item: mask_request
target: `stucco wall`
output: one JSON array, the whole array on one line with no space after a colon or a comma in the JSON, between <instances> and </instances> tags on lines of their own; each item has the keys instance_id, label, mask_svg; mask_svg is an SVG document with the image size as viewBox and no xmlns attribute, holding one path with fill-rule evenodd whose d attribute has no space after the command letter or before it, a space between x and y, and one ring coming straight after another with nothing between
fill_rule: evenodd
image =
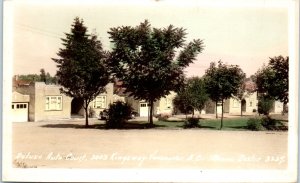
<instances>
[{"instance_id":1,"label":"stucco wall","mask_svg":"<svg viewBox=\"0 0 300 183\"><path fill-rule=\"evenodd\" d=\"M125 101L131 105L133 109L133 111L138 112L136 113L140 114L140 103L144 103L146 101L144 100L136 100L132 97L125 97ZM159 101L155 101L157 102L154 102L153 107L153 114L156 115L157 113L157 108L159 105Z\"/></svg>"},{"instance_id":2,"label":"stucco wall","mask_svg":"<svg viewBox=\"0 0 300 183\"><path fill-rule=\"evenodd\" d=\"M40 121L52 119L63 119L67 118L67 119L71 117L71 97L69 97L61 93L60 92L59 88L61 87L57 85L46 85L45 83L41 82L36 82L35 85L35 117L34 121ZM60 110L46 110L46 96L62 96L62 109Z\"/></svg>"},{"instance_id":3,"label":"stucco wall","mask_svg":"<svg viewBox=\"0 0 300 183\"><path fill-rule=\"evenodd\" d=\"M135 112L139 113L140 112L139 109L139 101L134 99L133 97L125 97L125 99L126 103L130 104Z\"/></svg>"},{"instance_id":4,"label":"stucco wall","mask_svg":"<svg viewBox=\"0 0 300 183\"><path fill-rule=\"evenodd\" d=\"M103 111L104 109L108 109L110 104L112 104L114 102L113 87L113 83L108 83L106 87L106 92L100 94L99 96L106 96L106 104L105 108L94 108L94 101L93 101L89 104L89 108L92 108L94 111L96 116L99 116L100 111Z\"/></svg>"},{"instance_id":5,"label":"stucco wall","mask_svg":"<svg viewBox=\"0 0 300 183\"><path fill-rule=\"evenodd\" d=\"M253 113L254 108L256 110L257 110L257 106L258 102L257 97L257 93L255 92L251 94L250 94L245 97L246 107L246 111L242 112L245 113ZM229 101L229 113L234 114L240 114L241 110L241 101L237 99L233 98L231 98L227 101Z\"/></svg>"},{"instance_id":6,"label":"stucco wall","mask_svg":"<svg viewBox=\"0 0 300 183\"><path fill-rule=\"evenodd\" d=\"M30 100L30 96L28 95L24 95L15 91L14 91L12 95L12 102L21 102L28 103Z\"/></svg>"},{"instance_id":7,"label":"stucco wall","mask_svg":"<svg viewBox=\"0 0 300 183\"><path fill-rule=\"evenodd\" d=\"M165 114L172 115L174 107L173 102L174 99L177 94L175 92L171 91L169 95L166 96L161 98L158 102L158 104L156 108L156 113L159 114Z\"/></svg>"},{"instance_id":8,"label":"stucco wall","mask_svg":"<svg viewBox=\"0 0 300 183\"><path fill-rule=\"evenodd\" d=\"M274 104L274 113L281 113L283 110L283 103L279 101L275 101Z\"/></svg>"}]
</instances>

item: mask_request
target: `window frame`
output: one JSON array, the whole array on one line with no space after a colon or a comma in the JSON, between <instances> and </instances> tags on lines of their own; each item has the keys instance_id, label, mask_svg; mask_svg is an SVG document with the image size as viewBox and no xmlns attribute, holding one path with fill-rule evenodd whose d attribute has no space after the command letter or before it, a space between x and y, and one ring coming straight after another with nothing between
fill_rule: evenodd
<instances>
[{"instance_id":1,"label":"window frame","mask_svg":"<svg viewBox=\"0 0 300 183\"><path fill-rule=\"evenodd\" d=\"M96 109L106 109L107 105L107 96L103 95L99 95L101 96L98 96L94 99L93 104L93 108Z\"/></svg>"},{"instance_id":2,"label":"window frame","mask_svg":"<svg viewBox=\"0 0 300 183\"><path fill-rule=\"evenodd\" d=\"M62 111L63 109L63 96L61 95L47 95L45 98L45 111ZM52 102L56 104L51 104L51 102ZM55 107L52 106L55 105ZM58 100L59 99L61 100ZM55 99L55 102L54 101Z\"/></svg>"}]
</instances>

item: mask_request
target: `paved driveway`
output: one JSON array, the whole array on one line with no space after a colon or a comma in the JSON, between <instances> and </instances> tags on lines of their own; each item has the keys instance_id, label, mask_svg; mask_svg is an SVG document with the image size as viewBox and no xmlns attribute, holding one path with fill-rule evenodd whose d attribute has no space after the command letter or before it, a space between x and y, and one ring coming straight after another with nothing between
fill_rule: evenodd
<instances>
[{"instance_id":1,"label":"paved driveway","mask_svg":"<svg viewBox=\"0 0 300 183\"><path fill-rule=\"evenodd\" d=\"M194 129L188 130L164 130L156 129L134 130L113 130L91 129L77 128L85 122L79 120L69 120L67 121L37 122L19 123L13 123L13 161L30 167L47 168L205 168L220 168L249 169L256 168L263 169L267 168L276 169L282 169L287 167L287 132L262 132L240 131L221 131ZM96 119L95 123L100 123Z\"/></svg>"}]
</instances>

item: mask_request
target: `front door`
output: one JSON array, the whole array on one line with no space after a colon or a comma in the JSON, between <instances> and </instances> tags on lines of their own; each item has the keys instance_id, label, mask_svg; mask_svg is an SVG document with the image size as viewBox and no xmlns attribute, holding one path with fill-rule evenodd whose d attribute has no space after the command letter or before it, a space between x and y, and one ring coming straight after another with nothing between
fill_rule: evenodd
<instances>
[{"instance_id":1,"label":"front door","mask_svg":"<svg viewBox=\"0 0 300 183\"><path fill-rule=\"evenodd\" d=\"M141 102L140 105L140 110L139 110L141 118L142 117L147 117L148 115L149 105L147 103L143 102Z\"/></svg>"}]
</instances>

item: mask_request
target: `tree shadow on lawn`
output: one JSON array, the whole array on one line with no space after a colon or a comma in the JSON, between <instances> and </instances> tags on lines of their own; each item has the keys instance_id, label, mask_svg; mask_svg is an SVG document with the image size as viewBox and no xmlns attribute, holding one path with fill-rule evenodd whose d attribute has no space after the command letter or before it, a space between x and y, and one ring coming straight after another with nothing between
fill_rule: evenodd
<instances>
[{"instance_id":1,"label":"tree shadow on lawn","mask_svg":"<svg viewBox=\"0 0 300 183\"><path fill-rule=\"evenodd\" d=\"M230 116L242 117L240 118L244 117L248 117L255 116L255 114L243 114L242 116L239 114L230 114Z\"/></svg>"},{"instance_id":2,"label":"tree shadow on lawn","mask_svg":"<svg viewBox=\"0 0 300 183\"><path fill-rule=\"evenodd\" d=\"M39 127L48 128L65 128L82 129L109 129L111 128L107 128L105 124L97 124L89 125L87 128L85 125L77 124L48 124L46 125L42 125ZM128 130L133 129L147 129L154 128L167 127L164 125L159 125L153 124L152 126L147 123L136 123L126 122L128 123L124 123L124 126L120 128L114 128L117 129L124 129Z\"/></svg>"},{"instance_id":3,"label":"tree shadow on lawn","mask_svg":"<svg viewBox=\"0 0 300 183\"><path fill-rule=\"evenodd\" d=\"M89 125L87 128L85 125L77 124L67 124L61 123L63 124L52 124L42 125L39 127L48 128L69 128L82 129L80 128L85 129L105 128L105 125L103 124L97 124Z\"/></svg>"},{"instance_id":4,"label":"tree shadow on lawn","mask_svg":"<svg viewBox=\"0 0 300 183\"><path fill-rule=\"evenodd\" d=\"M190 128L192 127L179 126L177 127L181 127L185 129L190 129L194 128L195 129L207 129L211 130L215 130L219 129L214 127L208 126L203 126L199 125L196 127L194 127Z\"/></svg>"},{"instance_id":5,"label":"tree shadow on lawn","mask_svg":"<svg viewBox=\"0 0 300 183\"><path fill-rule=\"evenodd\" d=\"M224 129L233 129L246 130L250 130L245 126L225 126Z\"/></svg>"}]
</instances>

